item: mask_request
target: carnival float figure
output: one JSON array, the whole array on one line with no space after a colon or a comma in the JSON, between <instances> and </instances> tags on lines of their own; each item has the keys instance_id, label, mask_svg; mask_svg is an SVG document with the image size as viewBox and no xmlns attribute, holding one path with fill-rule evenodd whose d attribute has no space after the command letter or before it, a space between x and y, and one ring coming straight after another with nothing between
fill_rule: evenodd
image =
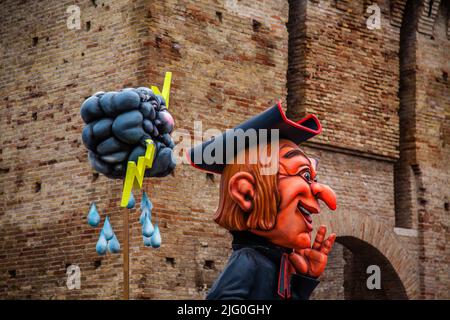
<instances>
[{"instance_id":1,"label":"carnival float figure","mask_svg":"<svg viewBox=\"0 0 450 320\"><path fill-rule=\"evenodd\" d=\"M233 238L232 247L233 251L225 268L208 293L206 299L307 299L318 284L318 278L324 271L329 253L336 238L335 234L326 235L326 226L320 226L313 243L311 237L313 229L313 215L320 213L319 199L332 210L336 210L336 196L331 188L317 181L318 160L307 155L298 145L320 133L322 128L317 118L310 114L298 122L288 120L279 103L264 112L215 138L193 147L186 154L193 167L221 175L219 204L214 221L231 232Z\"/></svg>"}]
</instances>

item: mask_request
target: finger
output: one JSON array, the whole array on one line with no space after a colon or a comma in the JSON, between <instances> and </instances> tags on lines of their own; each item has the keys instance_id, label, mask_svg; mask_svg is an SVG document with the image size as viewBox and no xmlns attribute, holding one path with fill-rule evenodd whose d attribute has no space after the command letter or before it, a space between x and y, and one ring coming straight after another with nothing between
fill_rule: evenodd
<instances>
[{"instance_id":1,"label":"finger","mask_svg":"<svg viewBox=\"0 0 450 320\"><path fill-rule=\"evenodd\" d=\"M308 270L308 264L304 257L295 253L291 253L289 256L289 259L292 264L297 272L300 273L306 274Z\"/></svg>"},{"instance_id":2,"label":"finger","mask_svg":"<svg viewBox=\"0 0 450 320\"><path fill-rule=\"evenodd\" d=\"M311 249L305 249L304 256L311 261L315 261L320 262L324 259L324 255L319 251Z\"/></svg>"},{"instance_id":3,"label":"finger","mask_svg":"<svg viewBox=\"0 0 450 320\"><path fill-rule=\"evenodd\" d=\"M321 248L320 247L320 252L324 253L326 256L330 252L332 247L334 243L336 238L336 234L332 233L328 238L323 244Z\"/></svg>"},{"instance_id":4,"label":"finger","mask_svg":"<svg viewBox=\"0 0 450 320\"><path fill-rule=\"evenodd\" d=\"M314 243L312 248L315 250L319 250L321 247L326 234L326 226L322 225L321 225L318 230L316 235Z\"/></svg>"}]
</instances>

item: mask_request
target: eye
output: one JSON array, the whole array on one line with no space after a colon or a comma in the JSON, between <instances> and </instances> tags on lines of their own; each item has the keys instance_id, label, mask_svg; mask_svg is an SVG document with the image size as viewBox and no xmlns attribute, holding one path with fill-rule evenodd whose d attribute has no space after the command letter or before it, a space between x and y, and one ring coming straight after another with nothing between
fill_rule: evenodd
<instances>
[{"instance_id":1,"label":"eye","mask_svg":"<svg viewBox=\"0 0 450 320\"><path fill-rule=\"evenodd\" d=\"M311 174L309 170L306 170L302 172L301 171L300 176L308 182L312 182L311 179Z\"/></svg>"}]
</instances>

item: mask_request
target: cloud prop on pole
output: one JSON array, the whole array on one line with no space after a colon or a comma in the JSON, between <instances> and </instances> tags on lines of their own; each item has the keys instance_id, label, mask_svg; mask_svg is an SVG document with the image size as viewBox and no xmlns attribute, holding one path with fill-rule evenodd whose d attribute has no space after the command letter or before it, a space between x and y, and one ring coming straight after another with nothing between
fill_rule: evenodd
<instances>
[{"instance_id":1,"label":"cloud prop on pole","mask_svg":"<svg viewBox=\"0 0 450 320\"><path fill-rule=\"evenodd\" d=\"M125 178L128 160L136 162L140 156L144 156L146 149L146 139L154 140L156 149L152 167L144 173L146 177L164 177L171 173L176 165L173 154L174 143L170 135L174 127L174 122L173 118L166 108L166 102L162 96L145 87L127 88L117 92L99 92L86 99L81 106L81 116L86 125L82 132L82 141L89 151L88 157L92 167L98 172L112 179L121 179Z\"/></svg>"}]
</instances>

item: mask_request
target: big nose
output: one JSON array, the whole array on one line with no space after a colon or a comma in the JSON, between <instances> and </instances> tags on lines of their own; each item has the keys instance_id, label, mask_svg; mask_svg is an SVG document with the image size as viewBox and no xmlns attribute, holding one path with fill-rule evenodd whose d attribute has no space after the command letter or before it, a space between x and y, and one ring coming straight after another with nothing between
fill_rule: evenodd
<instances>
[{"instance_id":1,"label":"big nose","mask_svg":"<svg viewBox=\"0 0 450 320\"><path fill-rule=\"evenodd\" d=\"M311 189L314 196L318 199L322 200L331 210L335 210L336 208L336 196L334 192L329 186L319 183L313 182L311 185Z\"/></svg>"}]
</instances>

